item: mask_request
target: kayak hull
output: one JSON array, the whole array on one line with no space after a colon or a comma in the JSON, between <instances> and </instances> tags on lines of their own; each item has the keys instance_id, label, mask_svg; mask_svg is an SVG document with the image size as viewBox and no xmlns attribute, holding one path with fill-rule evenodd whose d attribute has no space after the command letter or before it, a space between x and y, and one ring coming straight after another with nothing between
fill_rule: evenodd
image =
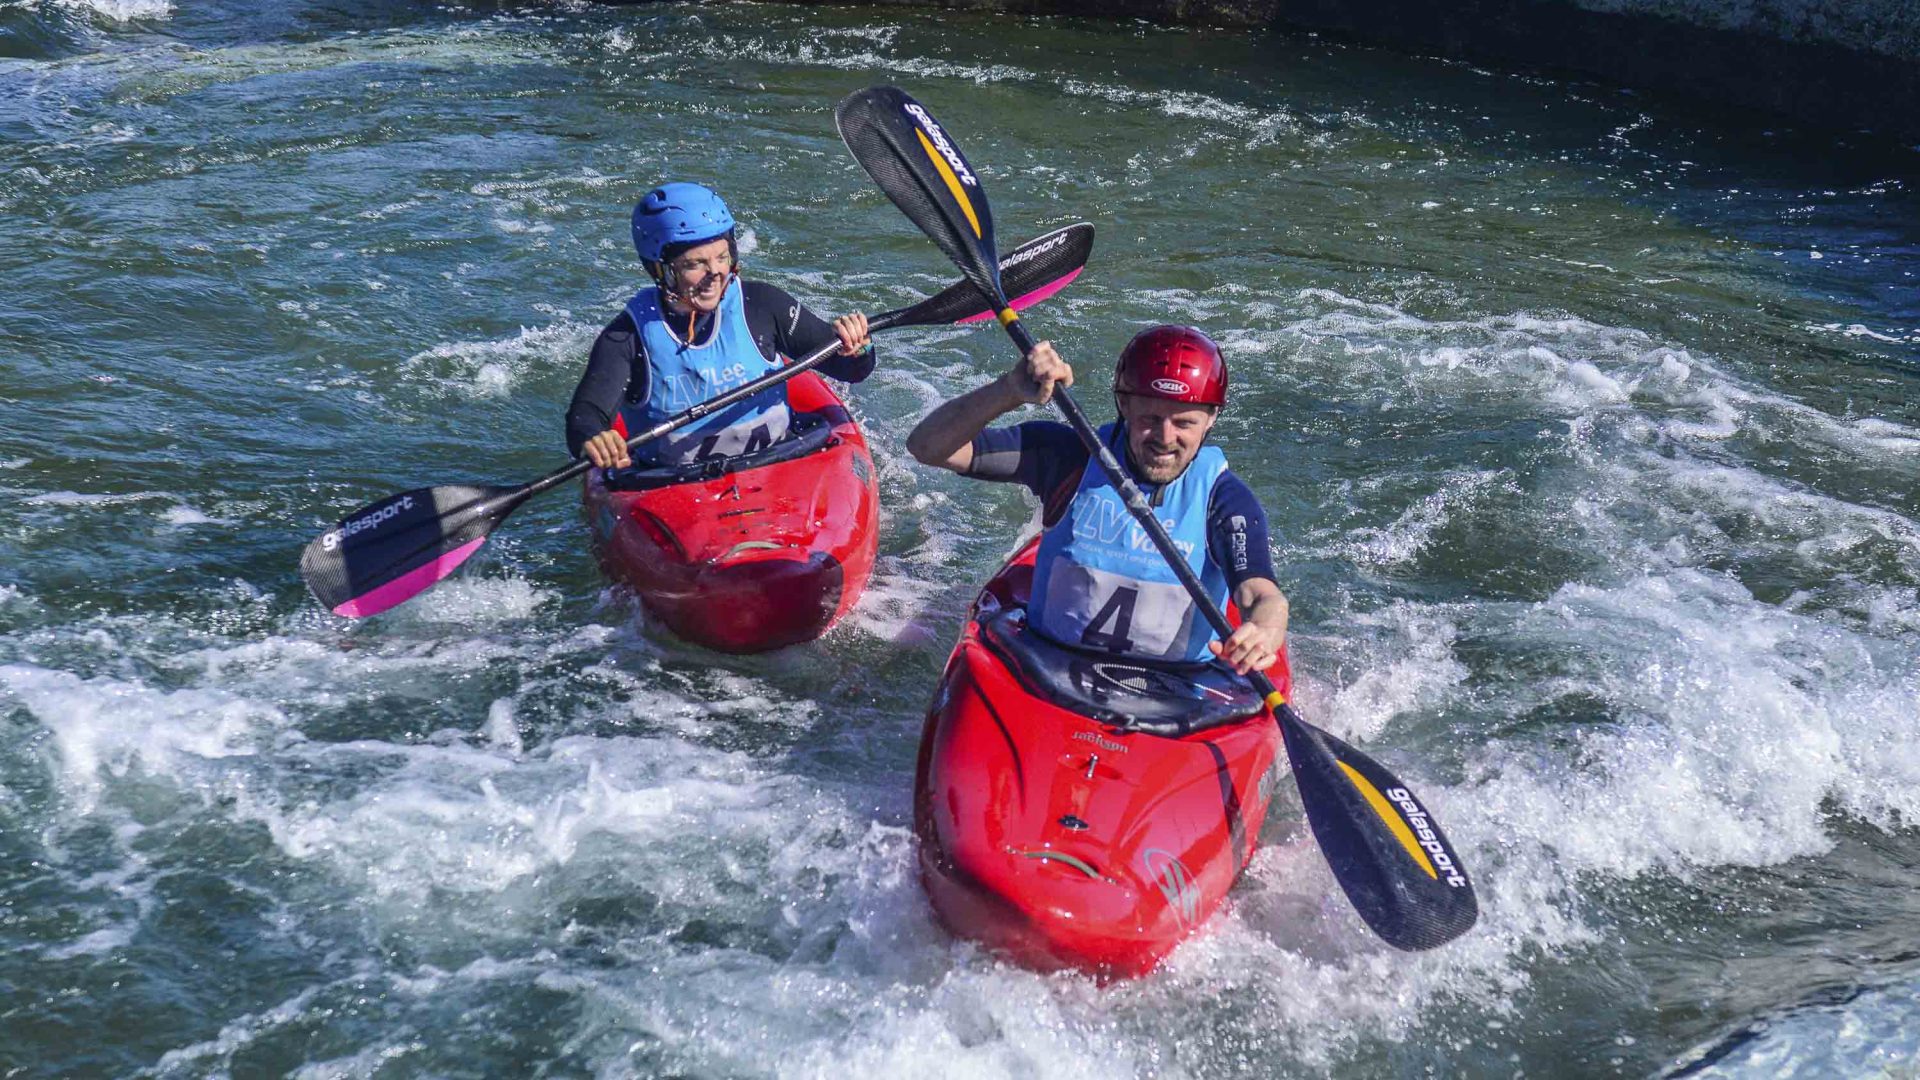
<instances>
[{"instance_id":1,"label":"kayak hull","mask_svg":"<svg viewBox=\"0 0 1920 1080\"><path fill-rule=\"evenodd\" d=\"M793 413L820 413L831 418L831 434L822 448L798 458L706 479L636 491L610 490L600 470L592 470L585 485L584 510L591 527L593 550L605 575L633 589L650 615L683 640L733 654L763 651L816 639L851 609L868 582L876 555L879 495L866 439L839 399L817 375L807 371L786 384Z\"/></svg>"},{"instance_id":2,"label":"kayak hull","mask_svg":"<svg viewBox=\"0 0 1920 1080\"><path fill-rule=\"evenodd\" d=\"M1148 973L1216 910L1254 850L1282 767L1281 738L1270 711L1179 738L1124 732L1034 693L982 637L982 621L1027 599L1035 547L1031 544L987 585L949 662L926 720L917 768L915 811L921 878L938 918L952 931L1035 970L1077 969L1105 979ZM1289 678L1284 656L1268 674L1284 692Z\"/></svg>"}]
</instances>

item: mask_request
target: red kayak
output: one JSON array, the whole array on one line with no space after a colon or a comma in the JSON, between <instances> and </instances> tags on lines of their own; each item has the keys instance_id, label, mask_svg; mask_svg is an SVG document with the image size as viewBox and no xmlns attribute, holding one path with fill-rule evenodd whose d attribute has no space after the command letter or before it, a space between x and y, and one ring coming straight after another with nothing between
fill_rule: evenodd
<instances>
[{"instance_id":1,"label":"red kayak","mask_svg":"<svg viewBox=\"0 0 1920 1080\"><path fill-rule=\"evenodd\" d=\"M1025 607L1032 581L1037 540L1008 563L983 589L950 659L926 721L917 768L915 814L923 882L939 918L950 929L1037 970L1078 969L1103 977L1144 975L1212 914L1252 854L1276 784L1282 779L1281 734L1252 686L1215 664L1144 666L1054 644L1026 627ZM1284 654L1268 674L1284 694L1291 684Z\"/></svg>"},{"instance_id":2,"label":"red kayak","mask_svg":"<svg viewBox=\"0 0 1920 1080\"><path fill-rule=\"evenodd\" d=\"M853 606L868 581L876 555L878 491L865 437L843 404L819 376L806 371L786 384L793 421L790 436L764 451L685 466L590 471L583 497L597 558L608 577L634 588L649 612L681 638L717 650L740 653L772 649L818 638Z\"/></svg>"}]
</instances>

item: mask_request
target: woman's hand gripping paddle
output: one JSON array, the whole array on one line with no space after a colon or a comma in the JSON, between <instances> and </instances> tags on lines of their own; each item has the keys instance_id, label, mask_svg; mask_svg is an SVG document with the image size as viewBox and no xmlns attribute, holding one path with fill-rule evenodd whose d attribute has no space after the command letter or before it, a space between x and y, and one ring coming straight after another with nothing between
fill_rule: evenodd
<instances>
[{"instance_id":1,"label":"woman's hand gripping paddle","mask_svg":"<svg viewBox=\"0 0 1920 1080\"><path fill-rule=\"evenodd\" d=\"M1409 950L1432 948L1459 936L1477 920L1477 902L1463 866L1432 817L1399 780L1371 758L1303 720L1260 672L1251 676L1257 689L1266 696L1282 731L1309 823L1336 877L1363 919L1390 945ZM836 107L836 121L849 150L890 199L943 250L980 292L992 299L997 317L1024 354L1035 346L1011 305L994 258L994 232L989 204L978 176L951 136L923 106L895 87L879 86L851 94ZM1213 627L1224 638L1232 632L1223 613L1213 604L1132 481L1100 440L1066 388L1055 386L1053 398Z\"/></svg>"},{"instance_id":2,"label":"woman's hand gripping paddle","mask_svg":"<svg viewBox=\"0 0 1920 1080\"><path fill-rule=\"evenodd\" d=\"M491 531L530 498L584 473L591 464L583 458L523 486L448 485L404 491L363 507L308 544L301 557L301 573L315 596L334 613L354 617L371 616L412 598L444 578L475 553ZM1093 226L1076 222L1024 244L994 266L1022 306L1038 302L1069 284L1083 269L1092 247ZM981 321L1007 306L1003 293L988 294L972 281L962 281L917 304L878 315L869 321L870 330ZM790 379L838 354L841 345L835 341L805 358L694 407L628 439L628 448L639 446Z\"/></svg>"}]
</instances>

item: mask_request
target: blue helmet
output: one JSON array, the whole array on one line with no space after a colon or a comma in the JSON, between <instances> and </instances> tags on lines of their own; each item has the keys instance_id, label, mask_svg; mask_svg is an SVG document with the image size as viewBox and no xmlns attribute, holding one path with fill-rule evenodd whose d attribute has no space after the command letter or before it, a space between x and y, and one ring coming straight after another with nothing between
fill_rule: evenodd
<instances>
[{"instance_id":1,"label":"blue helmet","mask_svg":"<svg viewBox=\"0 0 1920 1080\"><path fill-rule=\"evenodd\" d=\"M735 228L734 219L720 197L704 186L687 182L672 182L650 191L635 207L632 219L632 235L637 252L643 260L654 263L664 262L664 250L669 246L696 244L726 236Z\"/></svg>"}]
</instances>

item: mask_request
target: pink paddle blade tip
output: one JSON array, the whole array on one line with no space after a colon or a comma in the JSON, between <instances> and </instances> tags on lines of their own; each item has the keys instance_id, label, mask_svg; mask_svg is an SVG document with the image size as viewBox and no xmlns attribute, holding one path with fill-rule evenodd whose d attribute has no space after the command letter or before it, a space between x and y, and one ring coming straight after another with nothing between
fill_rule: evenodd
<instances>
[{"instance_id":1,"label":"pink paddle blade tip","mask_svg":"<svg viewBox=\"0 0 1920 1080\"><path fill-rule=\"evenodd\" d=\"M343 603L333 609L335 614L355 618L367 617L387 610L417 595L449 575L473 554L487 539L482 535L391 581Z\"/></svg>"},{"instance_id":2,"label":"pink paddle blade tip","mask_svg":"<svg viewBox=\"0 0 1920 1080\"><path fill-rule=\"evenodd\" d=\"M1061 277L1051 282L1010 301L1009 306L1018 311L1051 297L1072 282L1082 271L1085 267L1077 267ZM994 318L996 313L991 310L957 320L961 324L979 322Z\"/></svg>"}]
</instances>

